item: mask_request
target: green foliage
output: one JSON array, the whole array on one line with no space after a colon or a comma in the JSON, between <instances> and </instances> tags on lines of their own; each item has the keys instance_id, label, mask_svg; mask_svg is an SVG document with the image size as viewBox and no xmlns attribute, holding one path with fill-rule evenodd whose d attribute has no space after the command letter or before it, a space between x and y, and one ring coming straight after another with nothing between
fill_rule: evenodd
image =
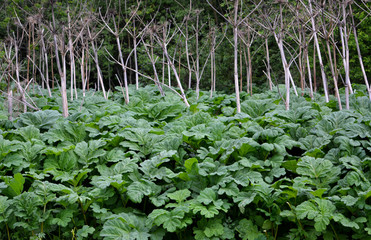
<instances>
[{"instance_id":1,"label":"green foliage","mask_svg":"<svg viewBox=\"0 0 371 240\"><path fill-rule=\"evenodd\" d=\"M20 239L25 238L38 239L216 239L341 239L348 235L353 239L369 239L371 232L370 206L371 186L370 104L366 104L362 97L350 99L354 110L334 111L321 102L314 104L301 97L293 99L293 110L287 111L279 104L277 92L256 95L243 101L243 113L236 114L227 109L234 109L234 98L217 92L213 98L203 97L187 110L172 92L163 99L152 86L132 93L130 104L123 106L119 97L107 101L96 95L77 108L71 107L71 117L63 119L57 111L49 110L21 115L10 124L0 126L0 238Z\"/></svg>"}]
</instances>

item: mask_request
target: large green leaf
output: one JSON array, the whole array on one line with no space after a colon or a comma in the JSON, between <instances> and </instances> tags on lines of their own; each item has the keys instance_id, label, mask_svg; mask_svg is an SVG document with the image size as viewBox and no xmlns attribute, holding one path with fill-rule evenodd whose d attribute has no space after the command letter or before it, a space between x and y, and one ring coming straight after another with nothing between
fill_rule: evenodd
<instances>
[{"instance_id":1,"label":"large green leaf","mask_svg":"<svg viewBox=\"0 0 371 240\"><path fill-rule=\"evenodd\" d=\"M192 219L187 217L185 217L185 213L183 211L175 209L169 211L162 209L154 209L148 216L149 219L153 220L153 223L158 226L163 225L163 226L166 230L170 232L174 232L178 229L181 229L192 223Z\"/></svg>"},{"instance_id":2,"label":"large green leaf","mask_svg":"<svg viewBox=\"0 0 371 240\"><path fill-rule=\"evenodd\" d=\"M240 238L244 240L254 240L261 236L262 234L264 237L263 233L260 233L255 224L250 220L246 219L242 219L239 223L236 229L239 234Z\"/></svg>"},{"instance_id":3,"label":"large green leaf","mask_svg":"<svg viewBox=\"0 0 371 240\"><path fill-rule=\"evenodd\" d=\"M87 165L91 164L90 163L98 160L98 158L104 156L106 152L101 148L106 145L106 142L105 142L101 140L91 140L87 143L84 141L77 144L74 151L80 157L78 162Z\"/></svg>"},{"instance_id":4,"label":"large green leaf","mask_svg":"<svg viewBox=\"0 0 371 240\"><path fill-rule=\"evenodd\" d=\"M306 201L297 206L295 211L298 219L302 219L307 218L311 220L314 220L314 226L317 231L320 232L324 231L332 218L333 218L336 208L331 202L330 200L316 198L310 201Z\"/></svg>"},{"instance_id":5,"label":"large green leaf","mask_svg":"<svg viewBox=\"0 0 371 240\"><path fill-rule=\"evenodd\" d=\"M108 220L104 223L102 231L100 232L100 236L107 240L119 240L117 239L124 240L144 240L148 239L153 236L150 231L151 227L146 224L146 217L137 215L133 213L121 213L116 215L110 216Z\"/></svg>"},{"instance_id":6,"label":"large green leaf","mask_svg":"<svg viewBox=\"0 0 371 240\"><path fill-rule=\"evenodd\" d=\"M131 201L132 201L135 203L140 203L142 200L144 196L149 196L149 195L158 191L158 186L156 186L156 184L150 181L144 180L140 181L136 181L130 184L127 189L127 193Z\"/></svg>"},{"instance_id":7,"label":"large green leaf","mask_svg":"<svg viewBox=\"0 0 371 240\"><path fill-rule=\"evenodd\" d=\"M84 140L86 136L86 133L84 124L80 123L76 123L64 121L63 122L59 122L55 124L53 128L43 135L43 137L49 144L54 143L59 141L64 142L68 141L69 142L76 144Z\"/></svg>"},{"instance_id":8,"label":"large green leaf","mask_svg":"<svg viewBox=\"0 0 371 240\"><path fill-rule=\"evenodd\" d=\"M298 174L309 177L317 188L321 188L327 186L332 183L336 181L339 177L340 173L340 168L335 166L328 160L319 158L317 159L310 157L305 156L301 160L297 165L298 167L296 170Z\"/></svg>"},{"instance_id":9,"label":"large green leaf","mask_svg":"<svg viewBox=\"0 0 371 240\"><path fill-rule=\"evenodd\" d=\"M25 183L25 179L22 175L21 173L16 173L13 178L13 179L10 180L8 184L9 188L9 192L12 196L16 196L20 195L23 191L24 183Z\"/></svg>"},{"instance_id":10,"label":"large green leaf","mask_svg":"<svg viewBox=\"0 0 371 240\"><path fill-rule=\"evenodd\" d=\"M51 128L61 116L61 115L58 111L52 110L46 110L42 111L39 111L31 113L32 112L28 112L21 114L16 124L17 127L21 127L30 126L32 125L38 128L38 129L42 129L46 130Z\"/></svg>"}]
</instances>

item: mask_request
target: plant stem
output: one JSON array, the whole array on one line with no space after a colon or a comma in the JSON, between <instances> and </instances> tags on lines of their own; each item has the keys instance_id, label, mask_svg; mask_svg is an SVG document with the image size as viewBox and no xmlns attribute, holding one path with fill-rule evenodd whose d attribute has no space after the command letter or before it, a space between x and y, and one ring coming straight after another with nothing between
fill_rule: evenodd
<instances>
[{"instance_id":1,"label":"plant stem","mask_svg":"<svg viewBox=\"0 0 371 240\"><path fill-rule=\"evenodd\" d=\"M330 222L330 225L334 233L337 240L339 240L339 238L332 224Z\"/></svg>"},{"instance_id":2,"label":"plant stem","mask_svg":"<svg viewBox=\"0 0 371 240\"><path fill-rule=\"evenodd\" d=\"M277 239L278 229L278 225L277 225L274 237L274 239Z\"/></svg>"},{"instance_id":3,"label":"plant stem","mask_svg":"<svg viewBox=\"0 0 371 240\"><path fill-rule=\"evenodd\" d=\"M291 205L289 202L286 202L289 206L292 212L293 211L294 212L296 219L300 227L303 231L305 231L300 221L296 216L296 214ZM305 234L304 237L305 238L306 238Z\"/></svg>"},{"instance_id":4,"label":"plant stem","mask_svg":"<svg viewBox=\"0 0 371 240\"><path fill-rule=\"evenodd\" d=\"M7 232L8 240L12 239L10 237L10 235L9 228L7 223L5 223L6 228Z\"/></svg>"},{"instance_id":5,"label":"plant stem","mask_svg":"<svg viewBox=\"0 0 371 240\"><path fill-rule=\"evenodd\" d=\"M84 220L85 224L88 225L86 217L83 206L83 203L79 200L78 200L80 205Z\"/></svg>"},{"instance_id":6,"label":"plant stem","mask_svg":"<svg viewBox=\"0 0 371 240\"><path fill-rule=\"evenodd\" d=\"M41 227L40 232L43 233L43 227L44 221L41 223ZM43 210L44 215L46 211L46 205L45 203Z\"/></svg>"}]
</instances>

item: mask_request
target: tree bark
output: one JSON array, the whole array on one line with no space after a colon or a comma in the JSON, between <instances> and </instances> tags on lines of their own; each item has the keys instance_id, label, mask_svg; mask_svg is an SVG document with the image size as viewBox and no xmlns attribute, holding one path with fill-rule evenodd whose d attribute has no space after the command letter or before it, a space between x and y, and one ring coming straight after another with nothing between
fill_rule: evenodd
<instances>
[{"instance_id":1,"label":"tree bark","mask_svg":"<svg viewBox=\"0 0 371 240\"><path fill-rule=\"evenodd\" d=\"M234 17L233 28L234 48L234 77L235 89L236 99L237 113L240 113L241 111L240 96L239 92L238 65L238 12L239 0L235 0L234 5Z\"/></svg>"},{"instance_id":2,"label":"tree bark","mask_svg":"<svg viewBox=\"0 0 371 240\"><path fill-rule=\"evenodd\" d=\"M44 57L45 71L45 82L49 96L50 97L52 97L52 95L49 83L49 77L48 60L48 56L47 51L45 46L44 37L44 33L43 35L44 29L42 29L41 32L40 39L42 55Z\"/></svg>"},{"instance_id":3,"label":"tree bark","mask_svg":"<svg viewBox=\"0 0 371 240\"><path fill-rule=\"evenodd\" d=\"M135 17L133 20L133 35L134 57L135 77L136 89L140 88L139 87L139 82L138 67L137 50L137 39L136 32Z\"/></svg>"},{"instance_id":4,"label":"tree bark","mask_svg":"<svg viewBox=\"0 0 371 240\"><path fill-rule=\"evenodd\" d=\"M369 96L370 102L371 100L371 90L365 70L364 66L361 52L359 44L357 32L354 20L353 12L351 4L349 4L349 8L350 14L352 21L352 25L353 33L355 40L357 52L360 64L364 79L365 83Z\"/></svg>"},{"instance_id":5,"label":"tree bark","mask_svg":"<svg viewBox=\"0 0 371 240\"><path fill-rule=\"evenodd\" d=\"M325 99L326 102L329 102L329 98L328 89L327 80L324 67L322 60L321 52L317 36L317 31L315 23L314 16L312 8L312 1L314 0L309 0L309 11L312 25L313 31L314 42L316 47L317 53L321 71L323 85L324 89Z\"/></svg>"},{"instance_id":6,"label":"tree bark","mask_svg":"<svg viewBox=\"0 0 371 240\"><path fill-rule=\"evenodd\" d=\"M171 60L167 50L167 46L166 42L161 42L160 38L156 35L154 36L158 39L156 39L160 45L167 60L168 64L171 68L172 69L180 91L181 92L181 96L184 102L187 107L191 107L190 106L187 99L182 86L181 82L177 73L176 67L175 66L172 60Z\"/></svg>"},{"instance_id":7,"label":"tree bark","mask_svg":"<svg viewBox=\"0 0 371 240\"><path fill-rule=\"evenodd\" d=\"M57 39L56 26L54 14L54 4L52 7L53 33L53 36L55 51L57 66L59 73L61 77L61 93L62 101L63 117L67 118L69 114L68 111L68 103L67 99L66 80L66 75L65 60L64 33L64 29L63 27L61 38L62 43L61 44L61 48L62 48L61 52L63 64L63 69L62 69L58 51L58 43Z\"/></svg>"},{"instance_id":8,"label":"tree bark","mask_svg":"<svg viewBox=\"0 0 371 240\"><path fill-rule=\"evenodd\" d=\"M8 94L8 120L12 121L13 119L13 93L12 89L9 89Z\"/></svg>"},{"instance_id":9,"label":"tree bark","mask_svg":"<svg viewBox=\"0 0 371 240\"><path fill-rule=\"evenodd\" d=\"M270 59L269 50L268 41L268 37L266 37L265 40L266 53L267 69L267 73L269 88L272 92L272 83L270 71L271 67L270 66Z\"/></svg>"}]
</instances>

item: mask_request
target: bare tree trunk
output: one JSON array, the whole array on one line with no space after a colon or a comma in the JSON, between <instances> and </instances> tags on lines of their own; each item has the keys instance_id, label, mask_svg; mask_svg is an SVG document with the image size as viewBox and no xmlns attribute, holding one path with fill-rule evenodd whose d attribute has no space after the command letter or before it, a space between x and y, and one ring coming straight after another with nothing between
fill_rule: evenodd
<instances>
[{"instance_id":1,"label":"bare tree trunk","mask_svg":"<svg viewBox=\"0 0 371 240\"><path fill-rule=\"evenodd\" d=\"M16 62L15 66L16 78L16 82L18 90L21 96L21 101L23 104L23 112L27 112L27 107L26 103L25 90L22 88L20 78L20 74L19 59L18 61L19 55L19 50L18 45L15 39L14 38L15 52L15 58ZM27 84L28 86L28 83Z\"/></svg>"},{"instance_id":2,"label":"bare tree trunk","mask_svg":"<svg viewBox=\"0 0 371 240\"><path fill-rule=\"evenodd\" d=\"M94 40L92 38L91 43L91 44L93 52L94 55L93 55L97 70L98 80L98 84L101 83L100 84L102 88L102 91L105 99L107 99L107 97L104 84L102 73L99 65L99 61L96 47L95 46ZM98 90L99 88L99 84L98 86Z\"/></svg>"},{"instance_id":3,"label":"bare tree trunk","mask_svg":"<svg viewBox=\"0 0 371 240\"><path fill-rule=\"evenodd\" d=\"M302 37L300 33L299 36L299 40L300 44L299 49L299 54L298 58L299 64L300 82L302 94L301 92L302 97L304 94L304 83L305 79L304 68L302 60L302 53L303 55L302 50L303 52L302 45L302 41L301 37Z\"/></svg>"},{"instance_id":4,"label":"bare tree trunk","mask_svg":"<svg viewBox=\"0 0 371 240\"><path fill-rule=\"evenodd\" d=\"M244 50L242 46L240 44L239 55L239 59L240 75L240 92L242 92L243 80L243 72L242 67L243 69L242 65L243 67L242 58L242 53Z\"/></svg>"},{"instance_id":5,"label":"bare tree trunk","mask_svg":"<svg viewBox=\"0 0 371 240\"><path fill-rule=\"evenodd\" d=\"M32 81L33 87L34 87L37 82L36 75L36 53L35 42L34 31L35 33L34 27L34 23L32 23L32 43L33 57L32 55L33 63L32 71L33 77L33 83Z\"/></svg>"},{"instance_id":6,"label":"bare tree trunk","mask_svg":"<svg viewBox=\"0 0 371 240\"><path fill-rule=\"evenodd\" d=\"M249 77L248 80L249 78L249 86L250 88L248 92L252 97L252 69L251 52L251 41L250 30L248 27L248 41L247 50L248 64L248 68L249 72L247 73Z\"/></svg>"},{"instance_id":7,"label":"bare tree trunk","mask_svg":"<svg viewBox=\"0 0 371 240\"><path fill-rule=\"evenodd\" d=\"M342 48L342 56L345 73L345 90L346 108L348 111L349 107L349 98L350 84L348 63L349 57L347 53L347 48L348 48L346 40L345 41L346 35L345 37L343 31L346 31L341 27L339 27L340 34L341 38Z\"/></svg>"},{"instance_id":8,"label":"bare tree trunk","mask_svg":"<svg viewBox=\"0 0 371 240\"><path fill-rule=\"evenodd\" d=\"M180 46L178 50L178 68L179 78L181 78L181 58L182 54L181 50L182 46L182 42L180 39Z\"/></svg>"},{"instance_id":9,"label":"bare tree trunk","mask_svg":"<svg viewBox=\"0 0 371 240\"><path fill-rule=\"evenodd\" d=\"M188 42L189 38L188 27L188 19L187 19L185 29L186 34L185 39L185 44L186 58L188 70L188 89L191 89L192 70L191 68L189 54L189 49Z\"/></svg>"},{"instance_id":10,"label":"bare tree trunk","mask_svg":"<svg viewBox=\"0 0 371 240\"><path fill-rule=\"evenodd\" d=\"M353 12L351 4L349 4L350 15L352 20L352 27L355 41L356 45L357 51L358 56L361 68L363 74L366 87L369 94L369 98L371 101L371 89L368 81L367 74L366 74L363 62L361 53L359 44L358 39L356 28L354 20Z\"/></svg>"},{"instance_id":11,"label":"bare tree trunk","mask_svg":"<svg viewBox=\"0 0 371 240\"><path fill-rule=\"evenodd\" d=\"M67 99L66 80L66 75L65 60L64 33L64 29L63 29L61 38L62 44L61 43L62 52L61 50L62 59L63 69L62 69L59 57L58 48L58 44L57 37L55 20L54 13L54 4L52 7L53 33L53 36L55 51L57 65L60 77L61 77L61 93L62 101L63 117L68 117L69 113L68 112L68 103Z\"/></svg>"},{"instance_id":12,"label":"bare tree trunk","mask_svg":"<svg viewBox=\"0 0 371 240\"><path fill-rule=\"evenodd\" d=\"M90 89L90 80L91 64L89 52L89 45L90 44L86 43L86 62L85 66L87 67L85 67L86 71L85 73L86 79L86 90L89 91Z\"/></svg>"},{"instance_id":13,"label":"bare tree trunk","mask_svg":"<svg viewBox=\"0 0 371 240\"><path fill-rule=\"evenodd\" d=\"M333 78L335 91L335 94L338 101L338 105L340 110L342 110L342 107L340 95L337 83L337 80L334 68L334 66L332 58L332 53L329 41L330 40L326 39L326 43L328 51L328 55L329 59L330 67Z\"/></svg>"},{"instance_id":14,"label":"bare tree trunk","mask_svg":"<svg viewBox=\"0 0 371 240\"><path fill-rule=\"evenodd\" d=\"M51 67L52 81L52 88L54 91L54 60L53 55L53 51L51 48Z\"/></svg>"},{"instance_id":15,"label":"bare tree trunk","mask_svg":"<svg viewBox=\"0 0 371 240\"><path fill-rule=\"evenodd\" d=\"M195 32L196 50L196 67L195 71L196 79L196 99L200 98L199 97L199 93L200 89L199 90L200 78L200 68L199 59L200 55L199 50L199 17L200 11L197 10L196 15L196 27Z\"/></svg>"},{"instance_id":16,"label":"bare tree trunk","mask_svg":"<svg viewBox=\"0 0 371 240\"><path fill-rule=\"evenodd\" d=\"M168 86L171 87L171 67L168 62L167 66L168 74Z\"/></svg>"},{"instance_id":17,"label":"bare tree trunk","mask_svg":"<svg viewBox=\"0 0 371 240\"><path fill-rule=\"evenodd\" d=\"M42 48L39 52L39 65L41 69L42 70L40 70L43 75L45 72L45 61L43 55L43 53ZM45 89L45 83L46 81L44 77L43 80L41 82L41 88L44 89Z\"/></svg>"},{"instance_id":18,"label":"bare tree trunk","mask_svg":"<svg viewBox=\"0 0 371 240\"><path fill-rule=\"evenodd\" d=\"M42 29L40 38L41 46L42 56L44 57L45 71L45 82L49 96L50 97L52 97L51 88L50 90L49 81L49 77L48 60L48 56L47 51L45 45L43 31L44 33L44 29Z\"/></svg>"},{"instance_id":19,"label":"bare tree trunk","mask_svg":"<svg viewBox=\"0 0 371 240\"><path fill-rule=\"evenodd\" d=\"M155 63L154 55L153 50L153 37L154 36L150 35L151 53L150 53L146 44L143 44L145 48L145 50L151 62L154 73L155 78L155 84L158 88L160 92L161 96L165 96L165 95L162 88L160 81L159 83L159 78Z\"/></svg>"},{"instance_id":20,"label":"bare tree trunk","mask_svg":"<svg viewBox=\"0 0 371 240\"><path fill-rule=\"evenodd\" d=\"M240 113L241 111L240 97L239 90L238 71L238 8L239 0L235 0L234 5L234 23L233 28L234 48L234 75L235 91L236 97L237 113Z\"/></svg>"},{"instance_id":21,"label":"bare tree trunk","mask_svg":"<svg viewBox=\"0 0 371 240\"><path fill-rule=\"evenodd\" d=\"M179 45L181 45L181 35L179 35L178 39L175 46L173 56L171 59L172 59L172 63L174 64L175 67L175 63L176 55L178 51ZM169 83L169 87L170 85L171 82L170 81L171 68L168 64ZM180 78L180 72L177 71L178 75L179 80Z\"/></svg>"},{"instance_id":22,"label":"bare tree trunk","mask_svg":"<svg viewBox=\"0 0 371 240\"><path fill-rule=\"evenodd\" d=\"M288 110L289 110L290 98L290 86L289 67L286 59L284 50L283 46L282 37L277 35L275 32L274 35L275 38L280 51L281 59L284 70L285 78L286 97L285 104L285 109Z\"/></svg>"},{"instance_id":23,"label":"bare tree trunk","mask_svg":"<svg viewBox=\"0 0 371 240\"><path fill-rule=\"evenodd\" d=\"M156 35L154 36L158 39L156 39L160 45L167 60L168 64L171 68L172 69L180 91L181 92L181 96L184 102L187 107L191 107L190 106L188 102L182 86L181 82L177 73L176 68L172 60L171 60L167 50L167 45L165 41L163 42L161 42L160 38Z\"/></svg>"},{"instance_id":24,"label":"bare tree trunk","mask_svg":"<svg viewBox=\"0 0 371 240\"><path fill-rule=\"evenodd\" d=\"M351 94L353 94L353 90L351 85L350 76L349 56L348 34L347 28L346 13L346 7L347 1L344 0L343 5L342 3L343 21L343 36L345 48L345 66L344 64L345 70L345 74L347 87L348 87ZM349 109L348 107L347 109Z\"/></svg>"},{"instance_id":25,"label":"bare tree trunk","mask_svg":"<svg viewBox=\"0 0 371 240\"><path fill-rule=\"evenodd\" d=\"M247 48L246 51L244 49L244 57L246 72L246 92L249 93L249 92L250 86L249 88L250 80L250 76L249 71L250 73L249 66L249 62L247 56Z\"/></svg>"},{"instance_id":26,"label":"bare tree trunk","mask_svg":"<svg viewBox=\"0 0 371 240\"><path fill-rule=\"evenodd\" d=\"M82 87L83 97L87 96L86 95L86 86L85 71L84 67L85 63L85 48L83 45L82 49L81 58L80 69L81 75Z\"/></svg>"},{"instance_id":27,"label":"bare tree trunk","mask_svg":"<svg viewBox=\"0 0 371 240\"><path fill-rule=\"evenodd\" d=\"M11 88L8 91L8 120L12 121L13 119L13 92Z\"/></svg>"},{"instance_id":28,"label":"bare tree trunk","mask_svg":"<svg viewBox=\"0 0 371 240\"><path fill-rule=\"evenodd\" d=\"M316 70L316 48L315 50L316 46L314 42L313 45L313 77L314 91L316 94L317 90L317 86L316 75L317 77Z\"/></svg>"},{"instance_id":29,"label":"bare tree trunk","mask_svg":"<svg viewBox=\"0 0 371 240\"><path fill-rule=\"evenodd\" d=\"M211 28L211 34L210 32L211 42L211 58L210 62L211 68L211 88L210 97L212 97L213 93L214 92L215 92L216 71L215 66L215 55L216 37L216 30L215 28Z\"/></svg>"},{"instance_id":30,"label":"bare tree trunk","mask_svg":"<svg viewBox=\"0 0 371 240\"><path fill-rule=\"evenodd\" d=\"M213 78L213 88L215 93L216 89L216 64L215 57L216 59L215 55L215 51L213 55L213 64L214 68L213 66L214 71L213 76L214 80Z\"/></svg>"},{"instance_id":31,"label":"bare tree trunk","mask_svg":"<svg viewBox=\"0 0 371 240\"><path fill-rule=\"evenodd\" d=\"M74 98L73 96L74 94L74 85L76 90L75 82L76 84L76 80L75 75L76 75L75 71L75 67L74 52L72 40L71 24L71 20L69 6L67 12L68 18L68 44L70 60L70 73L71 77L70 82L70 96L71 94L70 98L72 102ZM77 98L77 90L76 92L76 100Z\"/></svg>"},{"instance_id":32,"label":"bare tree trunk","mask_svg":"<svg viewBox=\"0 0 371 240\"><path fill-rule=\"evenodd\" d=\"M271 67L270 66L270 59L269 50L268 41L268 37L266 37L265 40L266 53L267 69L267 74L269 85L269 89L272 90L272 83L270 71Z\"/></svg>"},{"instance_id":33,"label":"bare tree trunk","mask_svg":"<svg viewBox=\"0 0 371 240\"><path fill-rule=\"evenodd\" d=\"M165 55L163 52L162 63L162 83L165 84Z\"/></svg>"},{"instance_id":34,"label":"bare tree trunk","mask_svg":"<svg viewBox=\"0 0 371 240\"><path fill-rule=\"evenodd\" d=\"M317 36L317 31L314 18L312 7L312 1L314 0L309 0L309 12L311 17L311 21L313 30L314 42L316 46L317 53L321 71L325 97L326 102L329 102L329 98L328 89L327 80L323 63L319 44Z\"/></svg>"},{"instance_id":35,"label":"bare tree trunk","mask_svg":"<svg viewBox=\"0 0 371 240\"><path fill-rule=\"evenodd\" d=\"M6 59L6 60L8 63L8 67L7 72L8 76L7 81L7 87L8 105L8 120L12 121L13 117L13 91L11 87L11 81L13 73L13 66L11 54L12 52L12 47L13 43L11 41L11 44L9 48L9 50L8 52L4 43L4 51ZM1 78L0 81L1 83Z\"/></svg>"},{"instance_id":36,"label":"bare tree trunk","mask_svg":"<svg viewBox=\"0 0 371 240\"><path fill-rule=\"evenodd\" d=\"M313 101L314 94L313 96L313 87L311 73L310 63L309 58L308 50L306 47L305 52L306 60L307 64L308 74L308 78L310 90L310 96Z\"/></svg>"},{"instance_id":37,"label":"bare tree trunk","mask_svg":"<svg viewBox=\"0 0 371 240\"><path fill-rule=\"evenodd\" d=\"M134 50L133 48L134 54L135 76L136 89L140 88L139 87L139 82L138 67L137 50L137 39L136 32L135 17L133 20L133 42Z\"/></svg>"},{"instance_id":38,"label":"bare tree trunk","mask_svg":"<svg viewBox=\"0 0 371 240\"><path fill-rule=\"evenodd\" d=\"M191 89L192 75L192 69L190 64L189 51L188 41L189 41L188 23L190 19L190 17L192 10L192 0L190 0L189 6L190 4L189 12L187 16L187 18L185 24L185 30L186 34L185 39L186 57L187 64L188 70L188 89Z\"/></svg>"},{"instance_id":39,"label":"bare tree trunk","mask_svg":"<svg viewBox=\"0 0 371 240\"><path fill-rule=\"evenodd\" d=\"M27 57L27 73L26 84L28 84L30 79L29 77L30 71L30 67L31 51L31 22L29 22L28 40Z\"/></svg>"},{"instance_id":40,"label":"bare tree trunk","mask_svg":"<svg viewBox=\"0 0 371 240\"><path fill-rule=\"evenodd\" d=\"M124 62L121 48L120 39L119 41L119 37L117 34L116 39L116 40L119 52L119 56L123 71L124 80L125 92L125 103L128 104L129 102L129 91L128 87L127 72L126 66Z\"/></svg>"},{"instance_id":41,"label":"bare tree trunk","mask_svg":"<svg viewBox=\"0 0 371 240\"><path fill-rule=\"evenodd\" d=\"M214 54L213 50L212 48L210 65L211 80L210 83L211 81L210 92L210 97L211 99L213 94L214 78L214 64L213 62ZM213 46L211 47L213 48Z\"/></svg>"}]
</instances>

